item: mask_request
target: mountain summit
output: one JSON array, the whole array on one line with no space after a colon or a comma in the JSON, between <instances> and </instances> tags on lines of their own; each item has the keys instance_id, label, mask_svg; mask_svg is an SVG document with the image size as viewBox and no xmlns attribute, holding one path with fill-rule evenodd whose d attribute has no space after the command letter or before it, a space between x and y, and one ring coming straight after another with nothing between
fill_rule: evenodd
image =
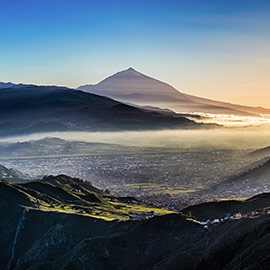
<instances>
[{"instance_id":1,"label":"mountain summit","mask_svg":"<svg viewBox=\"0 0 270 270\"><path fill-rule=\"evenodd\" d=\"M148 105L150 101L150 103L154 101L158 102L163 101L173 101L176 95L181 95L181 93L169 85L167 84L147 76L139 72L132 68L127 68L129 69L121 71L105 79L96 85L89 85L81 86L77 89L84 91L107 96L124 101L132 102L141 104L144 100L144 105Z\"/></svg>"},{"instance_id":2,"label":"mountain summit","mask_svg":"<svg viewBox=\"0 0 270 270\"><path fill-rule=\"evenodd\" d=\"M126 77L135 78L143 78L141 77L150 78L145 75L135 70L135 69L131 67L127 69L119 72L113 75L114 77L118 77L121 78L119 77L128 78Z\"/></svg>"},{"instance_id":3,"label":"mountain summit","mask_svg":"<svg viewBox=\"0 0 270 270\"><path fill-rule=\"evenodd\" d=\"M83 85L78 87L77 89L87 92L106 96L125 102L136 104L142 106L151 106L171 109L177 112L193 112L216 113L242 115L255 115L263 113L270 113L270 110L266 109L238 105L217 101L207 99L186 94L179 91L168 84L143 74L130 67L130 68L116 73L95 85Z\"/></svg>"}]
</instances>

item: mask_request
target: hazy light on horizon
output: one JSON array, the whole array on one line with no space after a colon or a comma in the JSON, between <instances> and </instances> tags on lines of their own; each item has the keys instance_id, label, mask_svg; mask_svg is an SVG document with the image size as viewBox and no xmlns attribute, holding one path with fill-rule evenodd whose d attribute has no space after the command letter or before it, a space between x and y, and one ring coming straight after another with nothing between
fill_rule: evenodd
<instances>
[{"instance_id":1,"label":"hazy light on horizon","mask_svg":"<svg viewBox=\"0 0 270 270\"><path fill-rule=\"evenodd\" d=\"M141 72L170 84L182 92L208 98L246 105L270 107L270 1L264 0L213 1L187 0L181 1L169 0L165 2L160 0L138 1L66 1L62 0L20 1L11 0L1 3L2 11L0 22L1 43L0 48L0 81L22 83L65 85L71 87L89 83L97 83L113 73L131 66Z\"/></svg>"},{"instance_id":2,"label":"hazy light on horizon","mask_svg":"<svg viewBox=\"0 0 270 270\"><path fill-rule=\"evenodd\" d=\"M189 118L197 122L202 123L211 123L221 125L225 127L232 127L236 128L245 127L254 127L269 126L270 128L270 115L252 116L243 116L224 114L213 114L209 113L197 112L198 113L194 113L194 115L198 115L202 117L201 119L190 117Z\"/></svg>"}]
</instances>

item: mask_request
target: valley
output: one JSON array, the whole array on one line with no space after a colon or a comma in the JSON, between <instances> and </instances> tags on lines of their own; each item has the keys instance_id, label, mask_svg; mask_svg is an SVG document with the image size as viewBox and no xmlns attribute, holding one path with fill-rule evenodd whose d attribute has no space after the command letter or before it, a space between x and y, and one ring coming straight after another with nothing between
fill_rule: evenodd
<instances>
[{"instance_id":1,"label":"valley","mask_svg":"<svg viewBox=\"0 0 270 270\"><path fill-rule=\"evenodd\" d=\"M1 1L0 25L0 270L270 270L270 23L270 0L214 1L210 0L134 1L64 1Z\"/></svg>"},{"instance_id":2,"label":"valley","mask_svg":"<svg viewBox=\"0 0 270 270\"><path fill-rule=\"evenodd\" d=\"M98 84L77 89L55 86L41 86L26 84L0 83L0 122L0 247L6 247L0 255L0 261L4 270L21 269L178 269L264 269L270 264L269 251L270 184L269 109L237 105L206 99L185 94L164 83L129 68L105 79Z\"/></svg>"},{"instance_id":3,"label":"valley","mask_svg":"<svg viewBox=\"0 0 270 270\"><path fill-rule=\"evenodd\" d=\"M269 127L266 122L259 126L251 127L247 124L240 128L227 128L219 125L198 123L202 118L198 115L179 114L165 110L134 107L103 97L78 91L56 87L20 86L4 91L0 128L0 207L0 247L6 247L0 256L3 269L179 269L225 269L237 269L249 266L263 268L270 264L267 247L269 243L269 170ZM246 119L239 116L244 123Z\"/></svg>"},{"instance_id":4,"label":"valley","mask_svg":"<svg viewBox=\"0 0 270 270\"><path fill-rule=\"evenodd\" d=\"M225 140L223 148L216 148L213 141L211 147L205 145L203 141L201 146L186 148L179 146L172 146L164 147L158 146L152 141L153 146L146 147L141 145L135 146L96 142L74 141L47 137L40 140L31 140L27 142L1 143L0 148L1 152L0 163L9 168L14 168L22 172L31 179L41 178L45 175L55 175L64 174L83 179L104 190L108 190L116 196L132 196L141 200L144 204L174 210L180 210L188 205L211 201L238 198L247 198L263 192L269 192L270 188L267 176L269 169L267 161L269 157L267 150L254 151L258 148L234 148L227 146ZM264 174L252 171L261 165L264 169ZM244 176L250 171L257 180L251 180L249 175Z\"/></svg>"}]
</instances>

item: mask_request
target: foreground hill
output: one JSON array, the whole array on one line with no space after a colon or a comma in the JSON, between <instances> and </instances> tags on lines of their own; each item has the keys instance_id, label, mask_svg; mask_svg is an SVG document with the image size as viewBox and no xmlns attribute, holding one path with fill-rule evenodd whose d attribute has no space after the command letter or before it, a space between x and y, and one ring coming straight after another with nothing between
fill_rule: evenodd
<instances>
[{"instance_id":1,"label":"foreground hill","mask_svg":"<svg viewBox=\"0 0 270 270\"><path fill-rule=\"evenodd\" d=\"M129 69L119 72L105 79L96 85L83 85L78 87L79 90L106 96L119 100L144 106L148 105L153 106L158 106L161 108L168 108L178 112L194 112L215 113L241 115L248 115L253 114L258 115L262 113L270 113L270 109L258 108L238 105L217 101L207 99L186 94L177 90L170 85L145 75L131 68Z\"/></svg>"},{"instance_id":2,"label":"foreground hill","mask_svg":"<svg viewBox=\"0 0 270 270\"><path fill-rule=\"evenodd\" d=\"M0 166L0 179L2 179L11 182L23 182L30 179L30 176L27 175L21 172L16 169L11 168L9 169L1 165Z\"/></svg>"},{"instance_id":3,"label":"foreground hill","mask_svg":"<svg viewBox=\"0 0 270 270\"><path fill-rule=\"evenodd\" d=\"M269 194L263 194L244 202L226 201L226 205L211 203L191 207L183 210L183 214L170 213L163 210L145 208L131 198L115 198L95 188L89 183L62 175L24 184L11 184L5 181L0 182L0 203L1 207L0 216L0 244L1 248L0 259L2 269L157 269L268 269L270 263L269 254L270 236L270 218L269 214L270 200ZM202 220L216 218L223 215L228 209L232 215L231 219L215 224L211 224L206 228L198 223ZM232 216L242 209L243 213ZM130 199L130 203L122 202Z\"/></svg>"},{"instance_id":4,"label":"foreground hill","mask_svg":"<svg viewBox=\"0 0 270 270\"><path fill-rule=\"evenodd\" d=\"M128 220L133 216L132 211L133 209L139 215L143 215L144 213L153 211L157 214L165 213L169 213L169 211L152 208L145 208L137 204L137 200L133 198L120 197L118 198L111 196L106 192L93 187L89 182L85 182L81 180L63 175L55 177L51 176L42 178L42 180L23 183L12 184L8 182L1 182L2 187L8 194L12 194L11 200L27 209L58 212L62 213L77 214L107 220ZM135 205L127 205L122 202L131 202Z\"/></svg>"},{"instance_id":5,"label":"foreground hill","mask_svg":"<svg viewBox=\"0 0 270 270\"><path fill-rule=\"evenodd\" d=\"M7 88L1 89L0 102L0 112L1 116L0 123L0 135L16 134L37 132L58 131L72 131L76 130L81 131L138 130L144 130L174 128L181 128L185 126L195 126L195 123L180 115L149 111L129 106L108 98L75 90L60 87L48 86L27 86L16 88Z\"/></svg>"}]
</instances>

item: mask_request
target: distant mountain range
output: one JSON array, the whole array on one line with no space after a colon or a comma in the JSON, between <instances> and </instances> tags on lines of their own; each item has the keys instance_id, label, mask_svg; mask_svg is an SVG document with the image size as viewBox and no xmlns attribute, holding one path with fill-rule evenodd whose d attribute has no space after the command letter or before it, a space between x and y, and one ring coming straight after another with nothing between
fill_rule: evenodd
<instances>
[{"instance_id":1,"label":"distant mountain range","mask_svg":"<svg viewBox=\"0 0 270 270\"><path fill-rule=\"evenodd\" d=\"M170 109L176 112L194 112L215 113L241 115L257 115L263 113L270 114L270 109L266 109L257 107L252 107L233 104L207 99L186 94L179 91L168 84L147 76L131 68L127 69L128 70L121 71L107 78L95 85L83 85L78 87L77 89L87 92L107 96L123 102L127 102L143 106L151 106Z\"/></svg>"},{"instance_id":2,"label":"distant mountain range","mask_svg":"<svg viewBox=\"0 0 270 270\"><path fill-rule=\"evenodd\" d=\"M0 82L0 89L11 88L20 88L28 86L35 86L31 84L25 84L19 83L21 84L15 84L10 82L4 83L6 82Z\"/></svg>"},{"instance_id":3,"label":"distant mountain range","mask_svg":"<svg viewBox=\"0 0 270 270\"><path fill-rule=\"evenodd\" d=\"M32 140L23 142L9 143L0 143L0 157L35 157L50 156L75 155L85 155L91 153L96 153L94 154L103 153L108 153L108 151L115 153L122 153L128 151L129 148L121 145L91 142L91 143L80 141L68 141L61 139L53 137L48 137L38 140Z\"/></svg>"},{"instance_id":4,"label":"distant mountain range","mask_svg":"<svg viewBox=\"0 0 270 270\"><path fill-rule=\"evenodd\" d=\"M121 103L110 98L100 96L68 88L53 86L29 86L13 87L11 88L4 88L0 89L0 112L1 116L0 123L0 136L27 133L55 131L106 131L129 130L146 130L191 127L201 126L179 114L157 111L146 110Z\"/></svg>"},{"instance_id":5,"label":"distant mountain range","mask_svg":"<svg viewBox=\"0 0 270 270\"><path fill-rule=\"evenodd\" d=\"M182 213L172 213L168 210L145 207L132 197L114 197L109 194L92 186L90 183L63 175L54 176L50 176L38 181L30 182L23 184L14 184L4 181L0 181L0 244L1 248L0 259L2 269L138 269L268 269L270 264L269 251L270 239L269 235L270 227L270 194L262 194L245 201L210 202L182 209Z\"/></svg>"}]
</instances>

